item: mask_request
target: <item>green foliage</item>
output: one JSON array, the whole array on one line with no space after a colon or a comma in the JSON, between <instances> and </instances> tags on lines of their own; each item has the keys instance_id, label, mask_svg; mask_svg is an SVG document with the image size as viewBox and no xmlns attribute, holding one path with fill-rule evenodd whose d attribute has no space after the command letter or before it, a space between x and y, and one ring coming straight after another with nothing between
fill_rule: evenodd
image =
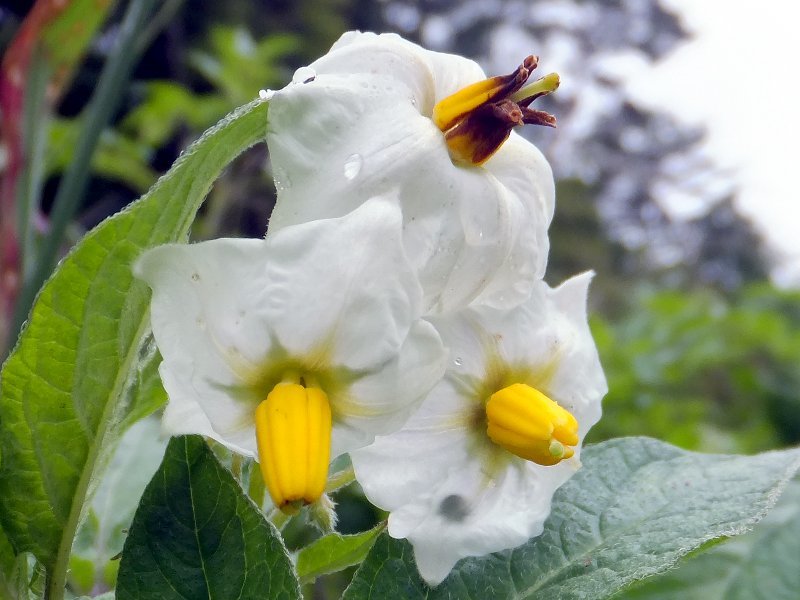
<instances>
[{"instance_id":1,"label":"green foliage","mask_svg":"<svg viewBox=\"0 0 800 600\"><path fill-rule=\"evenodd\" d=\"M213 28L210 33L210 52L196 51L190 54L190 62L195 69L201 73L233 107L250 101L258 89L283 85L286 81L286 73L279 66L289 55L299 50L301 46L300 39L293 35L285 34L275 34L258 41L254 40L250 32L244 28L218 27Z\"/></svg>"},{"instance_id":2,"label":"green foliage","mask_svg":"<svg viewBox=\"0 0 800 600\"><path fill-rule=\"evenodd\" d=\"M339 571L346 568L360 563L371 548L377 538L385 528L385 522L365 532L352 535L343 535L335 533L326 535L302 549L297 555L297 568L299 576L304 583L314 580L318 576Z\"/></svg>"},{"instance_id":3,"label":"green foliage","mask_svg":"<svg viewBox=\"0 0 800 600\"><path fill-rule=\"evenodd\" d=\"M173 438L168 447L162 465L145 491L123 550L116 597L121 600L142 598L163 599L204 598L226 600L233 598L245 599L300 598L299 585L287 553L276 530L246 497L230 473L219 463L199 435Z\"/></svg>"},{"instance_id":4,"label":"green foliage","mask_svg":"<svg viewBox=\"0 0 800 600\"><path fill-rule=\"evenodd\" d=\"M12 582L15 562L15 556L13 548L4 531L0 527L0 598L11 597Z\"/></svg>"},{"instance_id":5,"label":"green foliage","mask_svg":"<svg viewBox=\"0 0 800 600\"><path fill-rule=\"evenodd\" d=\"M30 551L47 567L51 597L60 597L73 536L98 459L119 433L118 423L133 409L124 406L133 382L128 372L135 366L148 326L147 311L149 295L146 284L132 280L131 264L144 249L165 243L185 240L197 210L218 175L240 152L265 138L266 104L257 100L230 115L197 141L143 199L98 226L64 259L39 294L28 323L2 371L0 403L0 456L0 523L16 552Z\"/></svg>"},{"instance_id":6,"label":"green foliage","mask_svg":"<svg viewBox=\"0 0 800 600\"><path fill-rule=\"evenodd\" d=\"M614 440L586 448L582 457L584 467L555 494L551 513L542 535L515 549L483 557L462 560L442 584L431 591L417 576L410 544L382 535L356 574L344 597L348 600L397 597L410 598L489 597L496 599L606 599L631 582L667 570L682 556L710 540L744 532L772 506L785 483L800 466L800 450L767 453L751 457L695 454L644 437Z\"/></svg>"},{"instance_id":7,"label":"green foliage","mask_svg":"<svg viewBox=\"0 0 800 600\"><path fill-rule=\"evenodd\" d=\"M72 590L86 593L114 589L119 561L118 556L125 540L125 532L129 527L143 491L159 466L166 447L166 441L160 438L160 422L152 418L137 422L126 432L120 441L91 502L86 519L82 522L75 539L70 559L69 579Z\"/></svg>"},{"instance_id":8,"label":"green foliage","mask_svg":"<svg viewBox=\"0 0 800 600\"><path fill-rule=\"evenodd\" d=\"M152 152L151 148L113 130L106 130L98 142L98 146L92 158L91 168L95 174L111 181L116 181L127 184L134 189L143 193L157 180L157 175L149 165ZM54 119L50 127L45 159L47 172L47 176L62 172L66 169L73 157L82 121L75 119ZM157 128L161 129L158 123L152 123Z\"/></svg>"},{"instance_id":9,"label":"green foliage","mask_svg":"<svg viewBox=\"0 0 800 600\"><path fill-rule=\"evenodd\" d=\"M752 532L715 546L685 561L677 568L650 579L616 596L614 600L743 600L755 598L769 598L773 600L796 600L800 584L800 572L797 561L800 556L800 482L796 481L789 484L776 506Z\"/></svg>"},{"instance_id":10,"label":"green foliage","mask_svg":"<svg viewBox=\"0 0 800 600\"><path fill-rule=\"evenodd\" d=\"M113 6L114 2L110 0L73 0L64 5L64 9L57 18L48 24L41 33L41 41L53 70L63 76L73 68L87 50L96 32L103 23L108 12Z\"/></svg>"},{"instance_id":11,"label":"green foliage","mask_svg":"<svg viewBox=\"0 0 800 600\"><path fill-rule=\"evenodd\" d=\"M716 451L754 451L800 441L800 371L795 367L800 361L800 338L795 334L800 326L800 294L780 291L765 285L747 287L732 301L711 292L662 292L645 294L633 302L630 312L613 324L595 318L593 330L611 390L604 401L604 417L589 435L594 440L633 434L651 435L681 446Z\"/></svg>"},{"instance_id":12,"label":"green foliage","mask_svg":"<svg viewBox=\"0 0 800 600\"><path fill-rule=\"evenodd\" d=\"M234 107L224 98L216 94L195 94L177 83L165 81L153 81L145 84L145 98L123 120L120 126L120 134L126 139L131 140L152 152L166 143L174 136L180 126L187 126L194 131L205 129ZM251 101L254 93L241 104Z\"/></svg>"},{"instance_id":13,"label":"green foliage","mask_svg":"<svg viewBox=\"0 0 800 600\"><path fill-rule=\"evenodd\" d=\"M300 48L299 39L294 35L278 34L256 41L246 29L239 27L215 26L210 33L210 51L189 51L189 64L213 87L213 91L200 93L174 81L153 80L139 85L145 97L113 128L107 128L100 138L91 163L92 172L99 177L124 184L138 192L145 192L157 178L151 164L155 155L187 128L191 132L199 132L209 127L234 108L252 101L261 88L283 86L290 75L284 65L288 56ZM49 132L49 142L46 149L46 175L52 175L65 171L72 161L82 125L81 120L61 118L55 120Z\"/></svg>"},{"instance_id":14,"label":"green foliage","mask_svg":"<svg viewBox=\"0 0 800 600\"><path fill-rule=\"evenodd\" d=\"M12 336L22 329L24 319L33 303L37 292L47 279L58 260L65 233L83 199L88 186L90 161L103 129L110 121L120 99L120 91L127 82L139 55L144 49L141 43L140 29L145 27L152 10L157 4L156 0L141 0L128 4L120 29L120 33L105 65L89 102L83 113L83 124L80 130L72 159L59 185L49 216L49 227L47 235L42 238L36 257L35 268L25 273L15 309L12 330Z\"/></svg>"}]
</instances>

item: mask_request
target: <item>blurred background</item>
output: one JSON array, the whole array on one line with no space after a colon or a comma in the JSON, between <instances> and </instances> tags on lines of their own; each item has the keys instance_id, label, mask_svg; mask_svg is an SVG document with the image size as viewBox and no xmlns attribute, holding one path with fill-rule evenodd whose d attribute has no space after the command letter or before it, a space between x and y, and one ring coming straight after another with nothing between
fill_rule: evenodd
<instances>
[{"instance_id":1,"label":"blurred background","mask_svg":"<svg viewBox=\"0 0 800 600\"><path fill-rule=\"evenodd\" d=\"M229 0L220 3L195 0L44 0L25 2L4 1L0 8L0 108L2 128L0 151L0 356L5 356L41 282L58 258L87 230L144 193L189 144L230 110L255 98L260 88L282 88L296 69L322 55L346 29L393 31L434 50L455 52L476 59L490 75L511 72L528 53L539 54L541 72L559 71L563 87L536 105L558 116L558 129L531 128L523 131L549 158L557 178L557 209L551 232L552 249L547 278L551 285L588 268L598 272L592 290L592 326L610 385L603 416L589 442L624 435L649 435L692 450L748 453L800 443L800 206L793 187L793 145L800 132L789 89L799 81L788 44L798 10L775 0L760 2L758 12L742 1L634 0ZM241 156L218 181L195 224L194 239L263 235L275 194L265 145ZM362 530L377 517L370 509L344 496L344 530Z\"/></svg>"}]
</instances>

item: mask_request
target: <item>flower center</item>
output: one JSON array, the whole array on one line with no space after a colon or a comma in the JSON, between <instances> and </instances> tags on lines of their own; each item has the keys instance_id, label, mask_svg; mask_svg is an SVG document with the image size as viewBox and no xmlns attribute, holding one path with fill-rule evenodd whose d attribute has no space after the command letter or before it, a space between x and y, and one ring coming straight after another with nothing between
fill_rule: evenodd
<instances>
[{"instance_id":1,"label":"flower center","mask_svg":"<svg viewBox=\"0 0 800 600\"><path fill-rule=\"evenodd\" d=\"M330 458L330 448L332 425L330 405L326 393L318 387L282 382L275 386L264 401L257 406L255 414L256 434L260 467L265 483L275 505L285 512L296 512L302 503L312 503L319 499L324 490Z\"/></svg>"},{"instance_id":2,"label":"flower center","mask_svg":"<svg viewBox=\"0 0 800 600\"><path fill-rule=\"evenodd\" d=\"M514 127L525 124L532 124L556 127L556 118L547 112L532 109L528 106L537 98L555 91L560 83L559 76L553 72L525 86L531 72L538 66L538 56L528 56L518 68L509 75L493 77L468 86L445 98L436 104L433 111L433 121L445 135L451 158L456 162L480 165L490 158L503 144Z\"/></svg>"},{"instance_id":3,"label":"flower center","mask_svg":"<svg viewBox=\"0 0 800 600\"><path fill-rule=\"evenodd\" d=\"M575 450L571 447L578 443L578 423L572 414L542 393L534 388L524 384L517 383L502 389L491 396L486 405L486 412L488 424L487 433L491 440L515 455L541 465L554 465L573 456Z\"/></svg>"}]
</instances>

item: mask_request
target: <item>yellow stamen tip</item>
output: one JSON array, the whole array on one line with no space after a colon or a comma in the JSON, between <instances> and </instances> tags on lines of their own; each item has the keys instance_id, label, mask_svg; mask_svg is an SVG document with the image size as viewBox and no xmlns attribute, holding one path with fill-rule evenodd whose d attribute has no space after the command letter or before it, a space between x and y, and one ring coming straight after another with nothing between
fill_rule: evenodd
<instances>
[{"instance_id":1,"label":"yellow stamen tip","mask_svg":"<svg viewBox=\"0 0 800 600\"><path fill-rule=\"evenodd\" d=\"M578 423L572 414L538 390L527 385L517 383L502 389L491 396L486 405L487 424L487 434L491 440L517 456L541 465L553 465L574 455L574 447L578 442Z\"/></svg>"},{"instance_id":2,"label":"yellow stamen tip","mask_svg":"<svg viewBox=\"0 0 800 600\"><path fill-rule=\"evenodd\" d=\"M312 503L319 499L324 490L330 457L330 442L332 426L330 405L325 391L314 387L305 387L296 383L279 383L257 407L255 414L256 435L261 472L268 490L276 506L288 513L295 513L303 503Z\"/></svg>"},{"instance_id":3,"label":"yellow stamen tip","mask_svg":"<svg viewBox=\"0 0 800 600\"><path fill-rule=\"evenodd\" d=\"M551 73L521 88L516 92L510 96L510 99L516 102L520 102L531 97L536 97L554 92L560 85L560 76L556 73Z\"/></svg>"}]
</instances>

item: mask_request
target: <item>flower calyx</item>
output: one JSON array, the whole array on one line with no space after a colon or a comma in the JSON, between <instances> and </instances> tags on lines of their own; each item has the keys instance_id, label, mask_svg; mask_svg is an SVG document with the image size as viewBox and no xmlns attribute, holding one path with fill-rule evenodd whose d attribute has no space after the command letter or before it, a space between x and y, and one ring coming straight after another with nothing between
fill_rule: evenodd
<instances>
[{"instance_id":1,"label":"flower calyx","mask_svg":"<svg viewBox=\"0 0 800 600\"><path fill-rule=\"evenodd\" d=\"M480 165L487 161L505 142L513 128L525 124L531 124L556 127L556 118L547 112L530 108L530 104L537 98L555 91L561 82L556 72L549 74L525 86L531 72L538 66L538 57L532 55L527 57L517 69L509 75L492 77L468 86L443 99L436 104L433 111L433 121L444 134L453 162Z\"/></svg>"},{"instance_id":2,"label":"flower calyx","mask_svg":"<svg viewBox=\"0 0 800 600\"><path fill-rule=\"evenodd\" d=\"M538 390L525 384L516 383L502 389L491 396L486 404L487 425L487 435L492 441L518 457L546 466L554 465L575 455L573 447L578 444L578 423L572 414Z\"/></svg>"},{"instance_id":3,"label":"flower calyx","mask_svg":"<svg viewBox=\"0 0 800 600\"><path fill-rule=\"evenodd\" d=\"M264 401L257 405L255 416L255 426L260 467L266 486L275 505L285 513L295 513L305 504L312 504L320 499L325 487L330 459L332 421L330 404L326 393L318 387L285 381L275 386Z\"/></svg>"}]
</instances>

